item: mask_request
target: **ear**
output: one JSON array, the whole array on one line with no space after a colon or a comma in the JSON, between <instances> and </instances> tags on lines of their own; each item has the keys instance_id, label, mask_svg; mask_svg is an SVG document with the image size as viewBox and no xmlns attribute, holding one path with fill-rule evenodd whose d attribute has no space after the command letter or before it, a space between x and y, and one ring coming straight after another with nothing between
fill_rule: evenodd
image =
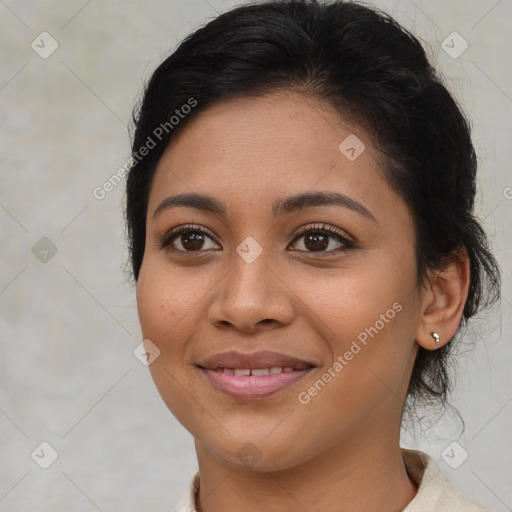
<instances>
[{"instance_id":1,"label":"ear","mask_svg":"<svg viewBox=\"0 0 512 512\"><path fill-rule=\"evenodd\" d=\"M442 270L433 271L429 277L426 286L422 289L421 310L420 321L416 335L416 343L427 350L435 350L445 345L455 335L461 320L468 293L470 277L470 270L469 259L466 249L462 247L454 253L451 262ZM436 345L432 332L438 333L441 341Z\"/></svg>"}]
</instances>

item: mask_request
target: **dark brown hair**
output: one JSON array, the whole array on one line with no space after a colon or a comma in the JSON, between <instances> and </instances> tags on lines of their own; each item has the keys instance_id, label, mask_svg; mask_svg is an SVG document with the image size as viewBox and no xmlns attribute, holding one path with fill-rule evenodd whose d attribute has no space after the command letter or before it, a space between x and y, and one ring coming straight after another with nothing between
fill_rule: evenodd
<instances>
[{"instance_id":1,"label":"dark brown hair","mask_svg":"<svg viewBox=\"0 0 512 512\"><path fill-rule=\"evenodd\" d=\"M348 1L321 2L304 0L278 0L241 6L219 16L187 37L171 55L156 69L148 83L141 103L134 113L133 162L127 180L126 220L133 278L137 281L144 253L147 206L153 176L160 157L174 135L192 119L211 105L234 97L262 95L280 88L290 89L328 101L341 115L356 120L371 136L383 155L387 181L408 204L415 223L417 264L419 281L424 281L429 270L442 268L453 258L459 248L464 247L469 255L471 273L469 291L460 328L482 307L493 304L499 295L500 277L498 265L488 248L485 234L474 215L477 163L468 121L436 71L430 64L423 47L416 38L385 13ZM439 401L444 404L450 387L448 357L453 349L453 342L437 350L419 349L409 387L409 402ZM148 145L150 139L152 147L143 158L139 149ZM194 102L194 109L182 109Z\"/></svg>"}]
</instances>

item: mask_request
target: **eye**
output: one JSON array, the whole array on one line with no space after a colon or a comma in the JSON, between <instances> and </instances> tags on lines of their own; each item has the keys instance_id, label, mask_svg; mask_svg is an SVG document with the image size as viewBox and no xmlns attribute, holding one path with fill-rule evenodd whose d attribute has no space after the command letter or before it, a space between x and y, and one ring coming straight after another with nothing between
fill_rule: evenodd
<instances>
[{"instance_id":1,"label":"eye","mask_svg":"<svg viewBox=\"0 0 512 512\"><path fill-rule=\"evenodd\" d=\"M345 236L341 230L321 224L301 227L291 245L297 244L300 239L304 239L301 245L297 250L304 252L324 253L327 252L343 252L355 247L355 244ZM167 249L179 252L203 252L206 250L215 250L220 249L220 247L209 232L201 226L195 225L179 226L159 237L158 242L158 246L162 249Z\"/></svg>"},{"instance_id":2,"label":"eye","mask_svg":"<svg viewBox=\"0 0 512 512\"><path fill-rule=\"evenodd\" d=\"M297 245L303 246L297 250L307 252L342 252L350 249L355 248L355 244L345 236L342 231L332 227L328 227L324 223L311 226L305 226L300 229L294 241L294 244L301 239L304 239L302 243Z\"/></svg>"},{"instance_id":3,"label":"eye","mask_svg":"<svg viewBox=\"0 0 512 512\"><path fill-rule=\"evenodd\" d=\"M220 247L213 239L209 232L200 226L192 225L187 225L183 226L180 226L168 232L159 238L158 245L161 249L166 249L164 248L181 252L202 252L202 250L208 250L217 249Z\"/></svg>"}]
</instances>

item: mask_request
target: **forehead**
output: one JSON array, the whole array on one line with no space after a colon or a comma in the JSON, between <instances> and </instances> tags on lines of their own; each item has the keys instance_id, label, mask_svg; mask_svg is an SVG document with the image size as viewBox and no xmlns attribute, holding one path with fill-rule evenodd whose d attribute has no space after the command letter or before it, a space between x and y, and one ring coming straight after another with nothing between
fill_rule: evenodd
<instances>
[{"instance_id":1,"label":"forehead","mask_svg":"<svg viewBox=\"0 0 512 512\"><path fill-rule=\"evenodd\" d=\"M337 160L340 155L339 145L349 134L358 135L358 139L365 139L365 152L374 153L373 146L364 132L344 121L329 103L314 98L287 91L278 91L264 96L236 98L210 106L191 121L171 142L166 152L171 158L181 159L185 153L189 164L206 156L212 160L238 160L241 165L251 166L257 162L266 162L266 168L273 168L272 161L282 166L283 161L306 157L320 163L328 158Z\"/></svg>"},{"instance_id":2,"label":"forehead","mask_svg":"<svg viewBox=\"0 0 512 512\"><path fill-rule=\"evenodd\" d=\"M356 126L345 121L332 106L320 100L289 92L277 92L261 97L238 98L214 105L200 113L179 131L164 153L158 165L150 196L150 209L170 194L194 192L216 196L230 204L271 204L273 199L310 190L329 190L349 195L364 204L375 204L378 200L399 201L383 177L379 153L366 133Z\"/></svg>"}]
</instances>

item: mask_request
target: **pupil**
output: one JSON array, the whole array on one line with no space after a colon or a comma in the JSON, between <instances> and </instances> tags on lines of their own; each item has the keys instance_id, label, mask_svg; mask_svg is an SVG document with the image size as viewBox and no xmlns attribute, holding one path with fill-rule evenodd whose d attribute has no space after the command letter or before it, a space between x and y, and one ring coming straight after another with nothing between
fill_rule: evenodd
<instances>
[{"instance_id":1,"label":"pupil","mask_svg":"<svg viewBox=\"0 0 512 512\"><path fill-rule=\"evenodd\" d=\"M196 250L201 248L204 242L204 236L201 234L195 233L186 234L182 235L182 244L186 250Z\"/></svg>"},{"instance_id":2,"label":"pupil","mask_svg":"<svg viewBox=\"0 0 512 512\"><path fill-rule=\"evenodd\" d=\"M328 237L323 234L308 234L305 239L305 244L308 249L317 250L321 250L327 248L328 244ZM312 242L313 245L309 245L309 242Z\"/></svg>"}]
</instances>

